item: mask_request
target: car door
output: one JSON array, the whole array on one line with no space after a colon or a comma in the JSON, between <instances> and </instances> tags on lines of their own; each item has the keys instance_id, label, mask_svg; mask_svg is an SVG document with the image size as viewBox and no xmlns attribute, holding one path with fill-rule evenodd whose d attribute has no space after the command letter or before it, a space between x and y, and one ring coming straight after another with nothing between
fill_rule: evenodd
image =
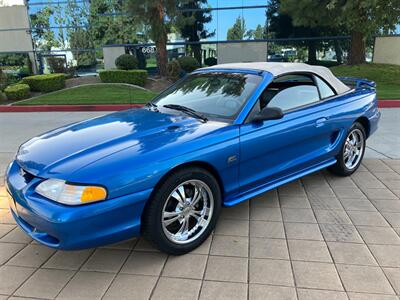
<instances>
[{"instance_id":1,"label":"car door","mask_svg":"<svg viewBox=\"0 0 400 300\"><path fill-rule=\"evenodd\" d=\"M329 104L321 99L320 92L317 86L318 82L314 76L309 74L290 74L276 79L267 87L257 102L247 121L240 128L240 169L239 173L241 194L256 188L264 184L272 183L307 168L321 164L329 159L329 147L334 141L335 130L329 120L330 111ZM273 107L280 107L284 113L283 119L258 122L251 122L251 115L262 109L266 105Z\"/></svg>"}]
</instances>

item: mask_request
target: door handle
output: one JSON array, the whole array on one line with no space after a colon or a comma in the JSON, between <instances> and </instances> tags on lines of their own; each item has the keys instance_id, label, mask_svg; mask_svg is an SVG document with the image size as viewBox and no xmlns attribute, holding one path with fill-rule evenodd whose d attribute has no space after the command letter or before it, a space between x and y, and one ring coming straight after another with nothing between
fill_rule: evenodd
<instances>
[{"instance_id":1,"label":"door handle","mask_svg":"<svg viewBox=\"0 0 400 300\"><path fill-rule=\"evenodd\" d=\"M316 127L319 127L324 126L324 125L328 119L325 117L317 119L316 123Z\"/></svg>"}]
</instances>

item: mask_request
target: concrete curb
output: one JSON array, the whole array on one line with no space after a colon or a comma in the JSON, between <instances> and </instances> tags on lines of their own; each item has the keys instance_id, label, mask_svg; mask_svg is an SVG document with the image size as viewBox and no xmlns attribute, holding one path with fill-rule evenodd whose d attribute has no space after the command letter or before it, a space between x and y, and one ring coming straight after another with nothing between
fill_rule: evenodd
<instances>
[{"instance_id":1,"label":"concrete curb","mask_svg":"<svg viewBox=\"0 0 400 300\"><path fill-rule=\"evenodd\" d=\"M18 106L0 105L0 112L52 112L85 111L116 111L129 109L134 108L140 108L144 106L144 104L127 104L115 105L112 104L108 105L48 105L26 106ZM400 100L379 100L378 105L381 108L400 108Z\"/></svg>"}]
</instances>

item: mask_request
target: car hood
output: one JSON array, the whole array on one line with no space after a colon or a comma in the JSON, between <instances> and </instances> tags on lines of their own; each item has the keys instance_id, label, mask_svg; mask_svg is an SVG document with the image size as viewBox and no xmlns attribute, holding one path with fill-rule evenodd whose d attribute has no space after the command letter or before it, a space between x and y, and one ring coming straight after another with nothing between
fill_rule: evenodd
<instances>
[{"instance_id":1,"label":"car hood","mask_svg":"<svg viewBox=\"0 0 400 300\"><path fill-rule=\"evenodd\" d=\"M130 155L137 156L153 149L162 147L178 141L182 142L190 140L226 125L225 123L215 122L204 123L197 119L183 115L174 115L150 111L144 108L114 113L59 128L34 138L21 145L16 157L17 161L22 168L35 176L44 177L56 177L68 179L68 175L96 161L130 148Z\"/></svg>"}]
</instances>

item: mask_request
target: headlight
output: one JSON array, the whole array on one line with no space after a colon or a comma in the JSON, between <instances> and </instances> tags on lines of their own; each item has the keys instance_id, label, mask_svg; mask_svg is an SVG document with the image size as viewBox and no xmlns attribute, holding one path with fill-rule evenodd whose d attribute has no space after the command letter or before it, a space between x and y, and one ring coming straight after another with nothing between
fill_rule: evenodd
<instances>
[{"instance_id":1,"label":"headlight","mask_svg":"<svg viewBox=\"0 0 400 300\"><path fill-rule=\"evenodd\" d=\"M57 202L62 203L68 205L78 205L91 202L100 201L106 199L107 194L106 190L102 187L96 186L84 186L68 184L63 180L55 179L48 179L39 184L36 188L35 191L42 196Z\"/></svg>"}]
</instances>

